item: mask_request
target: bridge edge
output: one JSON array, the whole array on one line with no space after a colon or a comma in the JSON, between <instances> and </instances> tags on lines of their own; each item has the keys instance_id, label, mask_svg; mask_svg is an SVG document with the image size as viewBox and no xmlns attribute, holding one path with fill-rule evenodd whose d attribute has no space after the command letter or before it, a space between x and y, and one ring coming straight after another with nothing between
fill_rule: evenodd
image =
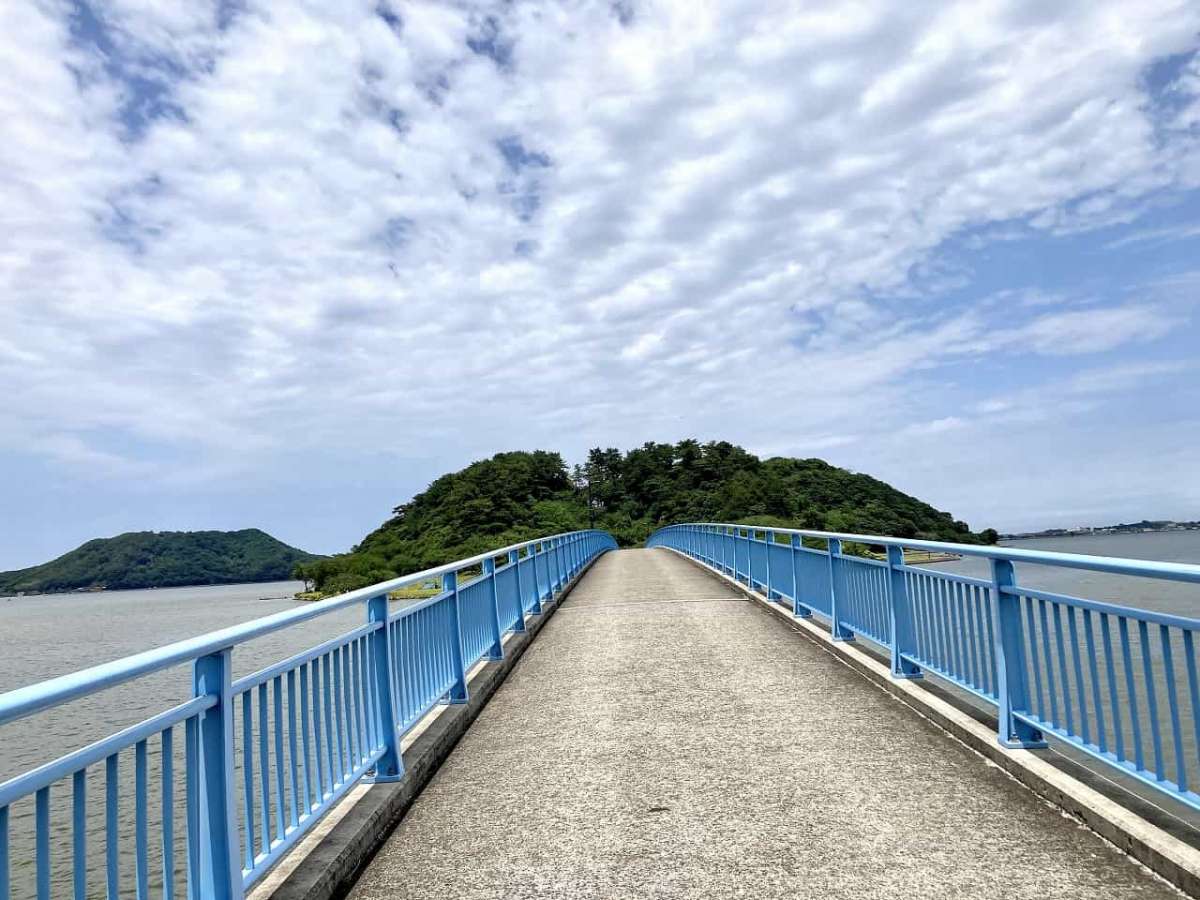
<instances>
[{"instance_id":1,"label":"bridge edge","mask_svg":"<svg viewBox=\"0 0 1200 900\"><path fill-rule=\"evenodd\" d=\"M466 704L446 706L404 752L405 777L401 782L359 785L325 815L330 824L318 823L309 840L299 843L293 852L301 855L297 861L286 856L247 895L247 900L337 900L347 895L363 870L388 839L424 789L549 620L592 566L609 551L603 551L581 569L550 603L544 604L541 615L528 616L526 632L512 634L505 644L504 659L483 662L468 680L469 698Z\"/></svg>"}]
</instances>

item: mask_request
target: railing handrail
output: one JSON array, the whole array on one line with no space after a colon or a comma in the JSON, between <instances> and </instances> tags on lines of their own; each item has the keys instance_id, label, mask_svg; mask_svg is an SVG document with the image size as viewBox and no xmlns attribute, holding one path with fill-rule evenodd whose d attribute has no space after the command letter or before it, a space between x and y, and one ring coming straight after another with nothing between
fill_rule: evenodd
<instances>
[{"instance_id":1,"label":"railing handrail","mask_svg":"<svg viewBox=\"0 0 1200 900\"><path fill-rule=\"evenodd\" d=\"M882 649L893 679L937 676L996 709L997 741L1009 748L1046 748L1048 736L1197 811L1200 806L1200 681L1197 650L1200 645L1200 619L1101 602L1026 586L1017 579L1018 562L1200 584L1200 566L1190 564L732 523L681 523L656 530L645 543L685 554L718 574L734 579L764 601L788 606L795 618L821 622L833 642L863 639ZM906 547L990 559L990 578L971 578L904 563ZM843 554L845 541L887 547L886 563ZM828 542L825 550L803 548L802 536Z\"/></svg>"},{"instance_id":2,"label":"railing handrail","mask_svg":"<svg viewBox=\"0 0 1200 900\"><path fill-rule=\"evenodd\" d=\"M733 528L757 532L771 532L827 540L832 539L867 544L946 552L962 555L1050 566L1054 566L1134 576L1159 578L1190 583L1200 583L1200 565L1047 551L986 545L965 544L885 536L811 530L759 525L707 522L689 522L673 524L656 530L651 536L671 528L688 527Z\"/></svg>"},{"instance_id":3,"label":"railing handrail","mask_svg":"<svg viewBox=\"0 0 1200 900\"><path fill-rule=\"evenodd\" d=\"M576 532L562 532L517 543L351 591L320 601L313 601L305 608L284 611L172 643L25 686L0 694L0 726L99 690L107 689L147 674L194 660L212 653L354 605L416 582L424 581L479 564L485 560L568 536L597 533L597 529L584 529Z\"/></svg>"}]
</instances>

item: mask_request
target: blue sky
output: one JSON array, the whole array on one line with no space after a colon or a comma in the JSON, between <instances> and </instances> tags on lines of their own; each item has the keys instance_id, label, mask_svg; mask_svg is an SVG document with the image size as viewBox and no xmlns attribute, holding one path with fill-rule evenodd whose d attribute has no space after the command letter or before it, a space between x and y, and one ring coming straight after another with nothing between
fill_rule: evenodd
<instances>
[{"instance_id":1,"label":"blue sky","mask_svg":"<svg viewBox=\"0 0 1200 900\"><path fill-rule=\"evenodd\" d=\"M92 537L129 530L259 527L316 552L345 549L436 475L502 449L551 448L578 462L588 448L687 438L734 440L763 455L816 456L884 479L978 526L1007 530L1155 517L1200 518L1200 7L1184 0L986 4L682 2L192 2L25 2L0 6L0 569L37 563Z\"/></svg>"}]
</instances>

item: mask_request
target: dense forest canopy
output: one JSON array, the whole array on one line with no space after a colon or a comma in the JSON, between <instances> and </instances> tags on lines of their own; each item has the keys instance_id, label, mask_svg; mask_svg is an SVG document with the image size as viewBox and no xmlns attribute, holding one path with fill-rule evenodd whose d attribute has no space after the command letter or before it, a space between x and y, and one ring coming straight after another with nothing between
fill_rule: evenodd
<instances>
[{"instance_id":1,"label":"dense forest canopy","mask_svg":"<svg viewBox=\"0 0 1200 900\"><path fill-rule=\"evenodd\" d=\"M129 532L112 538L95 539L50 562L29 568L0 573L0 593L72 591L79 589L126 589L271 581L288 579L295 565L318 557L284 544L257 528L236 531L160 532Z\"/></svg>"},{"instance_id":2,"label":"dense forest canopy","mask_svg":"<svg viewBox=\"0 0 1200 900\"><path fill-rule=\"evenodd\" d=\"M974 535L965 523L874 478L835 467L819 459L761 459L732 443L685 440L677 444L649 443L625 453L615 449L592 449L585 464L569 471L560 454L544 451L502 453L436 479L425 491L394 510L394 516L362 540L352 552L297 566L297 574L325 592L340 592L462 558L514 542L591 525L611 532L623 546L640 545L656 527L674 522L717 521L878 534L972 543L994 537L994 532Z\"/></svg>"}]
</instances>

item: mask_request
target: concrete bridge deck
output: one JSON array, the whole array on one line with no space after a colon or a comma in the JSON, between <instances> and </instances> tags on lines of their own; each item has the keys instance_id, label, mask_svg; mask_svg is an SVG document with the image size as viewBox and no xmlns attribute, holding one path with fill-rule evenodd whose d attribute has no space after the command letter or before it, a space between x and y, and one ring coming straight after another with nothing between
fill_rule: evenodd
<instances>
[{"instance_id":1,"label":"concrete bridge deck","mask_svg":"<svg viewBox=\"0 0 1200 900\"><path fill-rule=\"evenodd\" d=\"M360 878L352 899L541 897L550 898L888 898L1179 897L1177 891L822 650L708 575L666 550L627 550L605 554L569 595Z\"/></svg>"}]
</instances>

